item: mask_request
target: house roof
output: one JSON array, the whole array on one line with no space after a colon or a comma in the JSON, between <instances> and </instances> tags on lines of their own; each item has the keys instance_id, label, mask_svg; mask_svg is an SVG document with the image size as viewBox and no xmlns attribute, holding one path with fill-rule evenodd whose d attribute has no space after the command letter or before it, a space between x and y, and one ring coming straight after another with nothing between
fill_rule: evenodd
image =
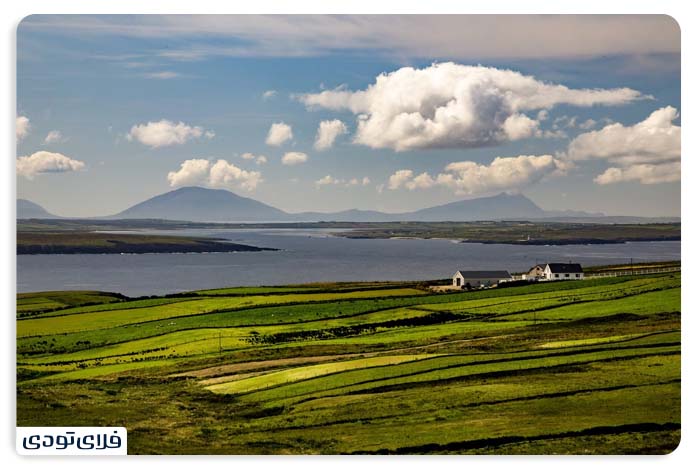
<instances>
[{"instance_id":1,"label":"house roof","mask_svg":"<svg viewBox=\"0 0 696 468\"><path fill-rule=\"evenodd\" d=\"M548 266L552 273L583 273L581 265L577 263L549 263Z\"/></svg>"},{"instance_id":2,"label":"house roof","mask_svg":"<svg viewBox=\"0 0 696 468\"><path fill-rule=\"evenodd\" d=\"M508 279L512 277L509 272L500 270L496 271L474 271L458 270L457 273L460 273L464 278L477 279L502 278L506 278Z\"/></svg>"},{"instance_id":3,"label":"house roof","mask_svg":"<svg viewBox=\"0 0 696 468\"><path fill-rule=\"evenodd\" d=\"M538 268L539 268L543 270L544 269L546 265L544 264L539 264L535 265L531 268L530 268L529 272L533 272L531 271L535 269Z\"/></svg>"}]
</instances>

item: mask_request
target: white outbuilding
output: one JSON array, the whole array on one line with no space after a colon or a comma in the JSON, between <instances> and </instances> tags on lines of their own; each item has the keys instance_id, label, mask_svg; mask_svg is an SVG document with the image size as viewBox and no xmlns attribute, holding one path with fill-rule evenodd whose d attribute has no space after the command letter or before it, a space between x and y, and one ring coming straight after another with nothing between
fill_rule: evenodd
<instances>
[{"instance_id":1,"label":"white outbuilding","mask_svg":"<svg viewBox=\"0 0 696 468\"><path fill-rule=\"evenodd\" d=\"M453 275L452 286L458 288L478 288L484 286L492 286L504 281L509 281L513 279L508 271L473 271L459 270Z\"/></svg>"}]
</instances>

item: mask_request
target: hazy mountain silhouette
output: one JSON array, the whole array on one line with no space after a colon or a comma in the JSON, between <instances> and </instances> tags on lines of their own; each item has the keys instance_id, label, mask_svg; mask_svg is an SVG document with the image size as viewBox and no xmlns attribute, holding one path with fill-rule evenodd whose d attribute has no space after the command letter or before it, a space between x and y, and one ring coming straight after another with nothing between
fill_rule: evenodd
<instances>
[{"instance_id":1,"label":"hazy mountain silhouette","mask_svg":"<svg viewBox=\"0 0 696 468\"><path fill-rule=\"evenodd\" d=\"M58 216L52 214L47 211L41 206L36 203L30 201L25 199L17 199L17 206L16 210L17 215L17 219L41 219L58 218Z\"/></svg>"},{"instance_id":2,"label":"hazy mountain silhouette","mask_svg":"<svg viewBox=\"0 0 696 468\"><path fill-rule=\"evenodd\" d=\"M108 217L115 219L157 219L222 222L302 222L321 221L368 222L391 221L462 221L512 219L537 219L549 216L562 216L563 211L546 212L525 196L502 193L494 196L459 201L405 213L387 213L371 210L360 210L356 209L325 213L315 212L288 213L253 199L240 196L226 190L217 190L198 187L185 187L153 197L135 205L118 214ZM584 213L573 211L572 216L581 217Z\"/></svg>"},{"instance_id":3,"label":"hazy mountain silhouette","mask_svg":"<svg viewBox=\"0 0 696 468\"><path fill-rule=\"evenodd\" d=\"M458 201L405 213L386 213L378 211L353 209L334 212L311 212L289 213L253 199L240 196L226 190L197 187L184 187L148 199L114 215L90 219L155 219L202 222L259 223L288 222L380 222L417 221L426 222L449 221L526 220L543 220L551 222L594 223L638 223L681 222L679 217L606 216L601 213L591 213L575 210L545 211L524 195L503 193L493 196ZM17 219L48 219L65 218L51 214L38 204L24 199L17 199Z\"/></svg>"},{"instance_id":4,"label":"hazy mountain silhouette","mask_svg":"<svg viewBox=\"0 0 696 468\"><path fill-rule=\"evenodd\" d=\"M153 197L108 218L121 219L161 219L195 221L228 222L260 222L283 221L288 220L288 216L285 212L250 198L243 197L226 190L217 190L198 187L185 187Z\"/></svg>"}]
</instances>

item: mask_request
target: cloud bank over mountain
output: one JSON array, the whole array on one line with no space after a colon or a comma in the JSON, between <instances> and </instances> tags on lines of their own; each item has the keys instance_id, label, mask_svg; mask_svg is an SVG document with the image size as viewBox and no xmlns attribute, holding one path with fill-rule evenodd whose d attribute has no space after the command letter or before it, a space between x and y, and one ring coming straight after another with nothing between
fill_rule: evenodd
<instances>
[{"instance_id":1,"label":"cloud bank over mountain","mask_svg":"<svg viewBox=\"0 0 696 468\"><path fill-rule=\"evenodd\" d=\"M220 159L213 163L205 159L191 159L183 162L178 170L169 172L167 178L171 187L180 187L197 185L218 188L235 188L242 189L246 191L254 191L263 180L260 172L256 171L248 171L240 168L226 160Z\"/></svg>"}]
</instances>

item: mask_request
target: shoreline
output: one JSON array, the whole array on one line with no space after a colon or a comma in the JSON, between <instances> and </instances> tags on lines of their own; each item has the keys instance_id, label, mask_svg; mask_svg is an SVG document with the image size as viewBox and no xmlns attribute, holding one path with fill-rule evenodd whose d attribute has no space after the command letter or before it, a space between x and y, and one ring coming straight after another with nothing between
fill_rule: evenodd
<instances>
[{"instance_id":1,"label":"shoreline","mask_svg":"<svg viewBox=\"0 0 696 468\"><path fill-rule=\"evenodd\" d=\"M681 236L673 236L658 238L636 238L614 239L595 239L589 238L567 239L557 239L521 240L497 240L467 239L440 237L397 236L384 237L367 236L335 235L335 237L340 237L349 239L366 240L444 240L457 243L493 245L544 246L577 245L591 245L622 244L642 242L677 242L681 241Z\"/></svg>"},{"instance_id":2,"label":"shoreline","mask_svg":"<svg viewBox=\"0 0 696 468\"><path fill-rule=\"evenodd\" d=\"M17 247L17 255L73 255L84 254L107 255L133 255L156 254L203 254L270 251L277 251L281 249L259 247L242 244L222 244L211 249L210 246L190 246L184 247L180 246L160 245L135 245L126 247L120 246L108 247L64 246L31 245Z\"/></svg>"}]
</instances>

